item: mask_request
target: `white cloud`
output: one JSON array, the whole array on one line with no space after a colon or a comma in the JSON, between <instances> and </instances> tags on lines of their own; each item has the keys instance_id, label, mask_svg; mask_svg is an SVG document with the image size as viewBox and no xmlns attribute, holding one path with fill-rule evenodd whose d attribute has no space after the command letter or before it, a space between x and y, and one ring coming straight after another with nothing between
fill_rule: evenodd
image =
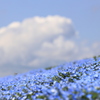
<instances>
[{"instance_id":1,"label":"white cloud","mask_svg":"<svg viewBox=\"0 0 100 100\"><path fill-rule=\"evenodd\" d=\"M90 47L80 44L82 43L77 44L76 42L71 40L71 37L77 37L77 32L74 28L73 24L71 20L67 18L59 16L58 16L37 17L39 16L27 19L26 19L21 22L14 22L5 27L1 28L0 29L0 62L1 70L3 66L3 70L7 68L7 69L11 71L8 72L12 72L11 74L16 71L17 72L23 72L27 69L29 68L30 69L40 67L45 67L47 66L59 64L68 61L79 59L90 56L94 55L93 49L95 51L98 46L98 44L100 48L100 44L98 43L95 44Z\"/></svg>"}]
</instances>

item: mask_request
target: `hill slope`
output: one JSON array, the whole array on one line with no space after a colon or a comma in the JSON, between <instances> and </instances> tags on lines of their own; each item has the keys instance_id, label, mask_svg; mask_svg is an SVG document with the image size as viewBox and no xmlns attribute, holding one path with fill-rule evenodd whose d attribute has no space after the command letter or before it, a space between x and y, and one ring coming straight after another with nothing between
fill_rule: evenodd
<instances>
[{"instance_id":1,"label":"hill slope","mask_svg":"<svg viewBox=\"0 0 100 100\"><path fill-rule=\"evenodd\" d=\"M23 74L19 74L14 76L10 76L3 78L0 79L0 100L100 100L100 57L95 57L93 58L85 59L60 65L56 67L43 69L34 70Z\"/></svg>"}]
</instances>

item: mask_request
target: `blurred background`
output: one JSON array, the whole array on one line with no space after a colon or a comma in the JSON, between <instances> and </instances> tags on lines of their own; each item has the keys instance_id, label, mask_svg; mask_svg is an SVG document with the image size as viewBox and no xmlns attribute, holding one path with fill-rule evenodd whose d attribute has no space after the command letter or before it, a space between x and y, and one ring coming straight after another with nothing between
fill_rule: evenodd
<instances>
[{"instance_id":1,"label":"blurred background","mask_svg":"<svg viewBox=\"0 0 100 100\"><path fill-rule=\"evenodd\" d=\"M0 77L3 77L9 75L14 75L14 73L23 73L34 69L47 67L57 65L76 60L92 57L98 55L100 55L100 0L1 0L0 3Z\"/></svg>"}]
</instances>

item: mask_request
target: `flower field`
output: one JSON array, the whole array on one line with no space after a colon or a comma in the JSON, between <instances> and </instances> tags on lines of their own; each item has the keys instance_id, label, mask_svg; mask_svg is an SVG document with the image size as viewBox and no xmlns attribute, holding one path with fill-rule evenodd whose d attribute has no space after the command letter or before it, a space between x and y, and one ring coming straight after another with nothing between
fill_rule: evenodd
<instances>
[{"instance_id":1,"label":"flower field","mask_svg":"<svg viewBox=\"0 0 100 100\"><path fill-rule=\"evenodd\" d=\"M51 67L43 69L39 69L27 72L28 73L18 74L14 76L9 76L2 78L0 78L0 100L100 100L100 57L93 57L95 58L90 58L76 61L63 64L55 67Z\"/></svg>"}]
</instances>

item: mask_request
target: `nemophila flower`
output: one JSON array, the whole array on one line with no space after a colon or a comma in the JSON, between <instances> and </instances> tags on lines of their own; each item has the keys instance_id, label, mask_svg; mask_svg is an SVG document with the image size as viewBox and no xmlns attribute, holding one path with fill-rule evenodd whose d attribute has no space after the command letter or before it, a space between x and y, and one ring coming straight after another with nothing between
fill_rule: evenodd
<instances>
[{"instance_id":1,"label":"nemophila flower","mask_svg":"<svg viewBox=\"0 0 100 100\"><path fill-rule=\"evenodd\" d=\"M95 58L85 59L68 63L63 64L56 67L51 67L43 69L38 69L21 74L18 74L14 76L8 76L4 78L0 78L0 100L100 100L100 57Z\"/></svg>"}]
</instances>

